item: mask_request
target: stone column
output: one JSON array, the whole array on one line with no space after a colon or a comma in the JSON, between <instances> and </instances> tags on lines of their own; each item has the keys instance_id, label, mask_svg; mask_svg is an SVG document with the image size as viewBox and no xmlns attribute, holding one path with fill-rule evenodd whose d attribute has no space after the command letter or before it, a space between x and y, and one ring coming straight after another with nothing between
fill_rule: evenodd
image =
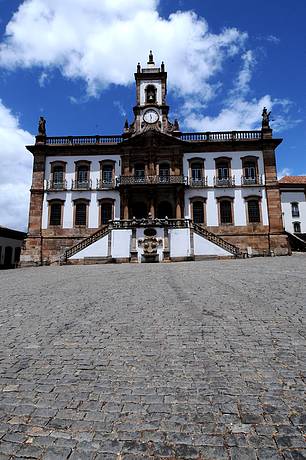
<instances>
[{"instance_id":1,"label":"stone column","mask_svg":"<svg viewBox=\"0 0 306 460\"><path fill-rule=\"evenodd\" d=\"M42 242L42 215L43 211L44 189L45 158L44 152L42 151L38 151L34 153L33 171L30 204L28 230L28 236L25 242L25 246L22 251L20 261L20 266L27 266L40 265L43 263Z\"/></svg>"},{"instance_id":2,"label":"stone column","mask_svg":"<svg viewBox=\"0 0 306 460\"><path fill-rule=\"evenodd\" d=\"M165 226L164 229L164 242L163 257L163 261L168 262L166 261L170 261L170 256L169 239L169 230L167 226Z\"/></svg>"}]
</instances>

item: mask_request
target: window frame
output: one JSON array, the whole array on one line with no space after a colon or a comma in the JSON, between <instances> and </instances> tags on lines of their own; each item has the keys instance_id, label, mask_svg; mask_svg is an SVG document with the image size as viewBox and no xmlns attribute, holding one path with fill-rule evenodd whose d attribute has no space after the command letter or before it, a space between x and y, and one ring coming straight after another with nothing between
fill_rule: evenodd
<instances>
[{"instance_id":1,"label":"window frame","mask_svg":"<svg viewBox=\"0 0 306 460\"><path fill-rule=\"evenodd\" d=\"M193 222L197 224L207 225L206 212L206 198L197 196L190 198L190 215L192 222ZM202 203L203 221L204 222L195 222L194 219L194 203L200 203L198 202Z\"/></svg>"},{"instance_id":2,"label":"window frame","mask_svg":"<svg viewBox=\"0 0 306 460\"><path fill-rule=\"evenodd\" d=\"M246 212L246 220L248 225L261 225L262 223L262 198L259 196L253 195L245 198ZM258 205L259 221L254 221L253 223L250 219L249 210L249 202L251 202L252 201L256 201Z\"/></svg>"},{"instance_id":3,"label":"window frame","mask_svg":"<svg viewBox=\"0 0 306 460\"><path fill-rule=\"evenodd\" d=\"M89 190L91 187L91 161L85 160L77 160L79 161L75 161L75 187L73 187L77 190L81 189L82 190ZM83 167L86 166L87 168L87 179L83 181L79 181L79 168ZM79 184L87 184L87 187L79 187Z\"/></svg>"},{"instance_id":4,"label":"window frame","mask_svg":"<svg viewBox=\"0 0 306 460\"><path fill-rule=\"evenodd\" d=\"M51 199L53 200L48 200L48 228L61 228L63 227L64 211L65 200L56 199ZM52 210L52 206L54 205L59 205L61 206L60 211L60 223L58 224L52 224L51 222Z\"/></svg>"},{"instance_id":5,"label":"window frame","mask_svg":"<svg viewBox=\"0 0 306 460\"><path fill-rule=\"evenodd\" d=\"M228 157L217 157L219 158L215 158L215 185L219 187L225 186L223 187L231 186L233 182L232 172L231 161L232 163L232 158ZM227 176L221 177L219 177L219 171L220 169L225 170L226 168L227 172ZM224 167L225 163L228 166Z\"/></svg>"},{"instance_id":6,"label":"window frame","mask_svg":"<svg viewBox=\"0 0 306 460\"><path fill-rule=\"evenodd\" d=\"M233 226L235 225L234 214L234 208L233 204L234 200L232 197L224 196L225 197L221 197L217 198L218 204L218 212L219 226ZM223 203L226 202L230 203L230 210L231 222L222 222L221 217L222 217L221 210L221 204Z\"/></svg>"},{"instance_id":7,"label":"window frame","mask_svg":"<svg viewBox=\"0 0 306 460\"><path fill-rule=\"evenodd\" d=\"M301 228L301 222L299 221L294 221L293 223L292 221L293 229L293 233L302 233ZM298 225L299 226L299 230L298 231L295 229L295 225Z\"/></svg>"},{"instance_id":8,"label":"window frame","mask_svg":"<svg viewBox=\"0 0 306 460\"><path fill-rule=\"evenodd\" d=\"M299 218L300 216L300 211L299 202L294 201L294 202L289 203L291 204L291 214L292 218ZM296 210L294 210L294 206L296 206Z\"/></svg>"},{"instance_id":9,"label":"window frame","mask_svg":"<svg viewBox=\"0 0 306 460\"><path fill-rule=\"evenodd\" d=\"M117 200L110 198L103 198L99 200L99 226L101 227L105 225L107 225L107 223L102 223L102 208L104 204L111 205L111 219L108 220L114 220L115 210L115 201Z\"/></svg>"},{"instance_id":10,"label":"window frame","mask_svg":"<svg viewBox=\"0 0 306 460\"><path fill-rule=\"evenodd\" d=\"M81 198L80 198L73 200L73 228L88 228L89 220L89 208L90 200ZM77 206L82 204L86 206L85 211L85 218L86 220L85 224L78 224L76 223L77 213Z\"/></svg>"},{"instance_id":11,"label":"window frame","mask_svg":"<svg viewBox=\"0 0 306 460\"><path fill-rule=\"evenodd\" d=\"M258 163L259 157L250 155L241 158L242 166L242 185L254 185L258 184L259 180L259 167ZM246 177L246 169L249 168L247 165L248 162L253 162L254 164L254 171L255 175L253 179L253 177Z\"/></svg>"}]
</instances>

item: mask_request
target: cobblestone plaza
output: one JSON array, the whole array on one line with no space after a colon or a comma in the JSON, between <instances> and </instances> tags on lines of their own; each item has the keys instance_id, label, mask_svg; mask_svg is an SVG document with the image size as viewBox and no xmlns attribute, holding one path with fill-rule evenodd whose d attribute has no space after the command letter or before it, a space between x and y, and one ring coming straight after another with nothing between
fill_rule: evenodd
<instances>
[{"instance_id":1,"label":"cobblestone plaza","mask_svg":"<svg viewBox=\"0 0 306 460\"><path fill-rule=\"evenodd\" d=\"M112 265L51 267L4 271L0 273L1 308L0 313L0 460L28 458L39 459L84 459L123 460L156 459L247 460L306 459L303 431L306 423L305 380L306 351L303 313L306 297L306 258L303 254L290 257L266 258L242 260L222 260L169 264Z\"/></svg>"}]
</instances>

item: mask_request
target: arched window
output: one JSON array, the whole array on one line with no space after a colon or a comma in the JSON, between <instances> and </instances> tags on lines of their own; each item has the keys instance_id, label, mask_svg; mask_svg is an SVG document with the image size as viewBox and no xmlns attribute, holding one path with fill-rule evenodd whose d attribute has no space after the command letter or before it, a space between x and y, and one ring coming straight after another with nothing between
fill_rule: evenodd
<instances>
[{"instance_id":1,"label":"arched window","mask_svg":"<svg viewBox=\"0 0 306 460\"><path fill-rule=\"evenodd\" d=\"M113 219L114 200L101 200L100 203L100 219L101 225L107 225L109 221Z\"/></svg>"},{"instance_id":2,"label":"arched window","mask_svg":"<svg viewBox=\"0 0 306 460\"><path fill-rule=\"evenodd\" d=\"M50 179L48 182L48 189L55 190L62 190L66 189L65 172L66 167L66 163L64 162L60 162L56 161L51 163L51 172Z\"/></svg>"},{"instance_id":3,"label":"arched window","mask_svg":"<svg viewBox=\"0 0 306 460\"><path fill-rule=\"evenodd\" d=\"M204 202L199 200L200 201L193 201L192 204L192 218L194 223L196 223L200 224L204 223Z\"/></svg>"},{"instance_id":4,"label":"arched window","mask_svg":"<svg viewBox=\"0 0 306 460\"><path fill-rule=\"evenodd\" d=\"M151 104L155 104L157 99L156 94L157 94L157 90L155 86L153 85L148 85L145 90L146 96L146 103Z\"/></svg>"},{"instance_id":5,"label":"arched window","mask_svg":"<svg viewBox=\"0 0 306 460\"><path fill-rule=\"evenodd\" d=\"M230 159L228 158L219 158L217 159L216 160L216 172L215 185L218 186L231 186L232 184L232 179L230 176Z\"/></svg>"},{"instance_id":6,"label":"arched window","mask_svg":"<svg viewBox=\"0 0 306 460\"><path fill-rule=\"evenodd\" d=\"M292 202L291 205L292 217L299 217L300 213L299 212L299 203L297 202Z\"/></svg>"},{"instance_id":7,"label":"arched window","mask_svg":"<svg viewBox=\"0 0 306 460\"><path fill-rule=\"evenodd\" d=\"M301 233L301 223L299 222L293 222L294 233Z\"/></svg>"},{"instance_id":8,"label":"arched window","mask_svg":"<svg viewBox=\"0 0 306 460\"><path fill-rule=\"evenodd\" d=\"M203 165L199 162L195 162L191 163L191 173L192 179L194 182L201 181L202 177L202 173Z\"/></svg>"},{"instance_id":9,"label":"arched window","mask_svg":"<svg viewBox=\"0 0 306 460\"><path fill-rule=\"evenodd\" d=\"M88 222L87 215L88 205L88 201L82 200L77 200L79 201L75 201L75 216L74 220L75 226L87 226L87 220Z\"/></svg>"},{"instance_id":10,"label":"arched window","mask_svg":"<svg viewBox=\"0 0 306 460\"><path fill-rule=\"evenodd\" d=\"M248 219L249 223L259 223L261 219L260 218L260 213L259 200L255 198L253 199L254 198L247 200L248 215Z\"/></svg>"},{"instance_id":11,"label":"arched window","mask_svg":"<svg viewBox=\"0 0 306 460\"><path fill-rule=\"evenodd\" d=\"M90 162L86 162L82 161L83 162L77 162L76 165L76 174L75 189L79 189L86 190L90 189L91 186L90 181Z\"/></svg>"},{"instance_id":12,"label":"arched window","mask_svg":"<svg viewBox=\"0 0 306 460\"><path fill-rule=\"evenodd\" d=\"M232 206L232 201L228 199L223 199L219 201L220 225L226 224L231 224L233 223Z\"/></svg>"},{"instance_id":13,"label":"arched window","mask_svg":"<svg viewBox=\"0 0 306 460\"><path fill-rule=\"evenodd\" d=\"M257 158L253 157L245 157L247 158L242 158L242 164L243 172L242 181L242 185L250 185L257 184L258 182L258 165Z\"/></svg>"},{"instance_id":14,"label":"arched window","mask_svg":"<svg viewBox=\"0 0 306 460\"><path fill-rule=\"evenodd\" d=\"M63 202L58 200L54 201L54 200L49 202L49 225L52 226L61 226L62 224L62 216Z\"/></svg>"}]
</instances>

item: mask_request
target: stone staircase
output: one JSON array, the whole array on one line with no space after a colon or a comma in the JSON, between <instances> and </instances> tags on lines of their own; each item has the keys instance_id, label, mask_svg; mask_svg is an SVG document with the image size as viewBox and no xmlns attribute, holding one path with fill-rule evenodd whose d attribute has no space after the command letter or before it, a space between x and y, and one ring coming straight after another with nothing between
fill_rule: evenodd
<instances>
[{"instance_id":1,"label":"stone staircase","mask_svg":"<svg viewBox=\"0 0 306 460\"><path fill-rule=\"evenodd\" d=\"M284 232L287 234L291 248L293 251L297 251L306 252L306 241L295 234L288 232ZM300 236L304 236L303 234Z\"/></svg>"},{"instance_id":2,"label":"stone staircase","mask_svg":"<svg viewBox=\"0 0 306 460\"><path fill-rule=\"evenodd\" d=\"M102 227L97 231L88 237L85 238L78 243L71 247L66 250L61 258L61 263L67 263L67 260L74 255L80 251L86 248L100 239L109 234L110 230L108 225L106 225Z\"/></svg>"},{"instance_id":3,"label":"stone staircase","mask_svg":"<svg viewBox=\"0 0 306 460\"><path fill-rule=\"evenodd\" d=\"M238 258L242 258L244 257L244 253L236 246L226 241L222 238L211 232L210 232L204 227L202 225L193 223L192 226L194 230L194 232L203 237L209 241L217 245L223 249L229 252Z\"/></svg>"}]
</instances>

